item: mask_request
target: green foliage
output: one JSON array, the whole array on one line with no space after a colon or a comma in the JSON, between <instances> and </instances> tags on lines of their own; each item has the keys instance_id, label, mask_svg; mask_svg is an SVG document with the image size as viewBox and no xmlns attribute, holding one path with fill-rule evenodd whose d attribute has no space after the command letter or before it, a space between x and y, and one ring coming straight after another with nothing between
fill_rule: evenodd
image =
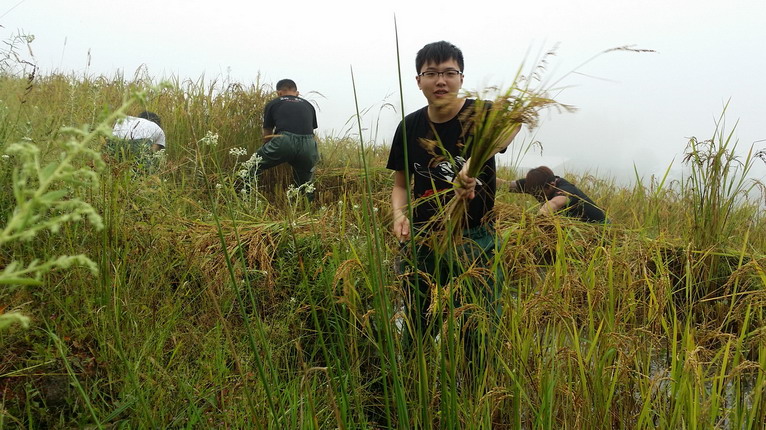
<instances>
[{"instance_id":1,"label":"green foliage","mask_svg":"<svg viewBox=\"0 0 766 430\"><path fill-rule=\"evenodd\" d=\"M690 220L691 224L687 230L692 233L690 241L699 248L725 246L735 227L731 219L733 214L743 201L747 200L756 183L748 176L755 162L752 145L743 159L737 153L737 142L734 137L736 125L728 132L725 128L725 106L724 110L717 122L712 138L702 141L694 137L690 138L685 152L684 161L689 167L689 177L682 185L682 190L690 208L691 215Z\"/></svg>"},{"instance_id":2,"label":"green foliage","mask_svg":"<svg viewBox=\"0 0 766 430\"><path fill-rule=\"evenodd\" d=\"M766 276L763 253L766 228L743 199L733 199L724 224L729 239L708 245L726 263L719 289L707 297L679 303L676 289L695 280L707 263L691 245L693 211L683 187L663 177L627 189L592 175L574 176L574 182L610 211L611 226L594 226L563 219L535 217L528 198L503 192L497 198L499 245L494 263L503 272L502 317L496 325L481 309L446 308L439 337L407 344L401 334L411 322L399 312L404 291L395 267L401 251L388 231L391 176L383 167L385 149L371 148L346 136L320 139L320 152L328 154L317 172L315 206L304 206L295 190L268 186L252 200L242 199L230 184L260 138L258 111L271 94L261 88L231 85L215 92L201 82L172 82L158 89L140 73L130 83L123 79L40 77L20 104L26 81L0 80L0 99L9 108L0 112L0 134L18 145L0 163L0 179L20 184L0 194L7 239L0 254L3 270L18 275L3 285L0 316L30 315L28 330L5 330L0 337L0 426L65 428L94 426L132 428L616 428L761 428L766 420L763 292ZM109 161L103 170L96 152L123 102L136 89L145 94L126 109L147 108L159 112L168 137L167 162L154 173L131 175L126 164ZM469 331L479 339L483 367L471 364L461 344ZM91 256L98 276L86 269L48 270L85 260L58 261L59 254ZM463 276L458 283L479 282L484 275L478 271ZM246 148L246 155L230 153L232 148Z\"/></svg>"},{"instance_id":3,"label":"green foliage","mask_svg":"<svg viewBox=\"0 0 766 430\"><path fill-rule=\"evenodd\" d=\"M7 163L12 163L11 174L11 190L15 204L5 208L7 219L5 226L0 233L0 245L7 248L15 241L31 241L41 232L46 230L56 234L67 223L88 220L97 230L103 227L102 219L90 204L78 197L78 193L98 186L98 177L91 165L98 169L104 167L99 153L89 148L89 143L104 131L102 127L92 130L86 128L64 130L71 137L60 146L62 152L50 161L42 160L39 146L28 142L13 143L3 148L10 157ZM41 276L55 269L67 269L74 265L86 266L94 273L98 272L95 263L83 254L77 255L61 255L42 261L35 259L27 264L11 259L0 273L0 285L6 290L23 285L42 285ZM12 312L1 315L0 324L7 326L14 320L27 326L28 319Z\"/></svg>"}]
</instances>

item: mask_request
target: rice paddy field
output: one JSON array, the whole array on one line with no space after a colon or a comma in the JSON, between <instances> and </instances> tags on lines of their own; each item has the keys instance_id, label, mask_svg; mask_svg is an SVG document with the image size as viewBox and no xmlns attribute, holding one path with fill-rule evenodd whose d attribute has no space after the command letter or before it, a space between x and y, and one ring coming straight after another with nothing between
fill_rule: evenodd
<instances>
[{"instance_id":1,"label":"rice paddy field","mask_svg":"<svg viewBox=\"0 0 766 430\"><path fill-rule=\"evenodd\" d=\"M491 274L469 267L449 285L432 292L442 298L432 309L437 335L413 339L407 336L412 324L402 313L403 275L399 263L407 257L390 232L391 173L384 168L388 149L368 144L365 132L344 136L319 136L321 158L316 177L316 201L310 205L289 187L290 168L271 169L261 178L258 192L244 198L235 187L240 166L261 143L261 109L273 95L270 85L191 81L155 82L141 71L132 77L0 75L0 219L0 428L513 429L766 429L766 256L766 227L761 186L746 177L750 165L763 162L763 152L738 157L734 129L688 130L695 138L678 151L687 167L684 179L637 178L630 187L584 173L564 174L606 209L612 224L604 226L538 215L534 199L500 191L496 208L499 244L492 265L501 272L500 317L464 299L458 307L449 296L464 295ZM136 173L131 165L103 159L100 154L114 119L146 109L159 113L169 142L154 172ZM498 176L514 180L520 172L504 167ZM465 339L473 339L474 354L466 354Z\"/></svg>"}]
</instances>

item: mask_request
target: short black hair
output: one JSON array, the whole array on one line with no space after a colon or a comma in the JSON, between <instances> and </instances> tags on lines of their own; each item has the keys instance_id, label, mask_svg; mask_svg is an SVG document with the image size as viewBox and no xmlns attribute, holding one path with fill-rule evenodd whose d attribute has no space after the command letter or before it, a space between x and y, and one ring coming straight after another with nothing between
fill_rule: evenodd
<instances>
[{"instance_id":1,"label":"short black hair","mask_svg":"<svg viewBox=\"0 0 766 430\"><path fill-rule=\"evenodd\" d=\"M137 116L140 118L146 119L153 122L159 126L161 127L161 121L160 117L156 113L149 111L143 111Z\"/></svg>"},{"instance_id":2,"label":"short black hair","mask_svg":"<svg viewBox=\"0 0 766 430\"><path fill-rule=\"evenodd\" d=\"M277 91L295 91L297 90L297 86L295 82L293 80L289 79L283 79L279 81L278 80L276 87Z\"/></svg>"},{"instance_id":3,"label":"short black hair","mask_svg":"<svg viewBox=\"0 0 766 430\"><path fill-rule=\"evenodd\" d=\"M421 73L423 66L430 63L439 64L451 60L455 60L458 64L460 71L464 72L464 61L462 51L453 44L446 41L439 41L437 42L429 43L419 50L416 56L416 69L417 73Z\"/></svg>"}]
</instances>

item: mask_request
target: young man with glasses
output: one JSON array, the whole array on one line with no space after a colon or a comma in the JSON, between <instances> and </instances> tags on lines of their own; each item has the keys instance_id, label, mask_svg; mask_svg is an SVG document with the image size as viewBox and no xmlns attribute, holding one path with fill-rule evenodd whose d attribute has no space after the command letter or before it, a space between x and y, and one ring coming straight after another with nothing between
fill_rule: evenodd
<instances>
[{"instance_id":1,"label":"young man with glasses","mask_svg":"<svg viewBox=\"0 0 766 430\"><path fill-rule=\"evenodd\" d=\"M494 219L490 214L494 207L496 186L496 172L494 155L487 161L477 178L469 178L466 173L470 160L466 160L471 139L471 127L467 122L473 116L474 100L458 96L463 82L464 61L462 51L450 42L440 41L425 45L416 55L417 84L427 101L427 106L407 115L396 131L391 147L387 167L395 172L391 198L393 217L393 233L402 244L411 239L411 231L416 235L415 255L411 265L430 276L412 275L418 279L415 285L408 285L406 309L417 332L427 332L427 326L435 323L428 318L431 286L435 284L443 286L463 273L469 267L487 268L491 265L495 247ZM467 207L467 225L462 235L464 240L452 250L442 253L435 250L428 240L434 230L439 228L438 218L442 207L455 195L469 200ZM485 279L486 283L476 282L475 293L490 306L497 306L499 286L491 279ZM412 221L408 215L408 186L412 184Z\"/></svg>"}]
</instances>

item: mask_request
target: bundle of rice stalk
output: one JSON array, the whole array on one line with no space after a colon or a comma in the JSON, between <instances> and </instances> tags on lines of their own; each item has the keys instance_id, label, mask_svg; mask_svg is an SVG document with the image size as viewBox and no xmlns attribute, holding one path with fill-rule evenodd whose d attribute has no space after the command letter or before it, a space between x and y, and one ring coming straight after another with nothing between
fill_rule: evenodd
<instances>
[{"instance_id":1,"label":"bundle of rice stalk","mask_svg":"<svg viewBox=\"0 0 766 430\"><path fill-rule=\"evenodd\" d=\"M497 88L491 87L482 92L468 92L467 97L476 99L474 108L466 114L470 116L461 120L470 128L472 137L466 142L464 158L466 162L465 172L469 178L476 178L481 172L486 162L508 146L524 124L533 130L538 124L540 111L545 108L555 108L559 111L574 112L574 107L557 102L549 94L555 89L546 87L540 79L547 63L545 59L553 52L547 54L533 69L529 76L522 75L520 67L511 85L492 100L483 99L487 94L499 92ZM443 208L442 221L447 225L445 230L460 235L467 219L468 200L457 193ZM457 174L462 166L455 165L455 189L465 185Z\"/></svg>"}]
</instances>

